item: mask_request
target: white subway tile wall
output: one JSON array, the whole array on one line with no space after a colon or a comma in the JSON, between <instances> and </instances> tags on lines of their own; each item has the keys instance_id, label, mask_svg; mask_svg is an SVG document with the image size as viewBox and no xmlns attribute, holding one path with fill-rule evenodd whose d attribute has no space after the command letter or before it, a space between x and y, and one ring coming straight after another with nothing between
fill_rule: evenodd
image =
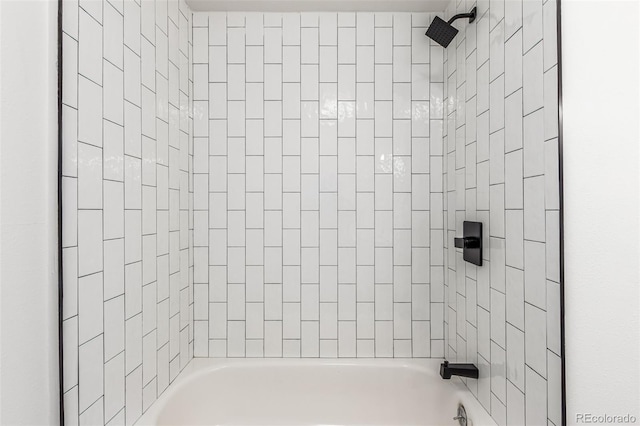
<instances>
[{"instance_id":1,"label":"white subway tile wall","mask_svg":"<svg viewBox=\"0 0 640 426\"><path fill-rule=\"evenodd\" d=\"M460 19L455 25L461 31L444 53L446 124L444 128L445 163L444 178L447 195L444 208L447 221L445 295L445 356L449 361L472 362L480 367L480 380L465 380L469 388L499 424L561 424L560 385L559 185L557 75L556 0L492 0L477 3L478 17L472 25ZM483 267L477 267L462 260L462 252L452 245L453 237L461 235L463 220L476 220L483 223L485 237ZM452 0L446 12L447 17L468 11L476 2Z\"/></svg>"},{"instance_id":2,"label":"white subway tile wall","mask_svg":"<svg viewBox=\"0 0 640 426\"><path fill-rule=\"evenodd\" d=\"M195 357L440 357L444 355L443 158L442 140L444 79L441 48L431 44L423 33L432 16L421 13L194 13L194 276L195 306Z\"/></svg>"},{"instance_id":3,"label":"white subway tile wall","mask_svg":"<svg viewBox=\"0 0 640 426\"><path fill-rule=\"evenodd\" d=\"M63 323L65 420L67 424L133 424L167 387L193 356L193 197L192 170L193 158L190 102L192 98L191 53L191 11L183 0L151 1L147 0L102 1L66 0L62 3L63 21L63 223L63 260L64 276Z\"/></svg>"},{"instance_id":4,"label":"white subway tile wall","mask_svg":"<svg viewBox=\"0 0 640 426\"><path fill-rule=\"evenodd\" d=\"M478 19L472 24L455 22L460 32L447 50L423 36L433 15L422 13L193 13L182 0L65 0L63 4L63 132L64 396L67 424L133 424L193 357L433 357L477 363L481 378L465 383L499 424L561 424L560 385L559 187L556 25L556 0L495 0L478 2ZM479 220L485 225L484 267L468 264L450 242L462 232L462 220ZM452 0L445 15L464 12L476 3Z\"/></svg>"}]
</instances>

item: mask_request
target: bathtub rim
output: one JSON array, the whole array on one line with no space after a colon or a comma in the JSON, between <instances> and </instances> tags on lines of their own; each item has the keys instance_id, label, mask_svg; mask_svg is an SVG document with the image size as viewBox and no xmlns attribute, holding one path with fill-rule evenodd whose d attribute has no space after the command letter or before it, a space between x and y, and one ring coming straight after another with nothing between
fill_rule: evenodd
<instances>
[{"instance_id":1,"label":"bathtub rim","mask_svg":"<svg viewBox=\"0 0 640 426\"><path fill-rule=\"evenodd\" d=\"M199 377L205 374L211 374L224 369L233 368L273 366L340 366L408 368L427 375L447 386L452 387L452 392L457 404L464 404L469 420L468 426L497 426L496 422L460 378L456 377L449 380L444 380L440 378L438 373L440 364L444 359L436 358L294 358L193 358L155 401L151 405L133 425L138 426L157 426L159 417L165 407L172 397ZM452 411L452 418L456 413Z\"/></svg>"}]
</instances>

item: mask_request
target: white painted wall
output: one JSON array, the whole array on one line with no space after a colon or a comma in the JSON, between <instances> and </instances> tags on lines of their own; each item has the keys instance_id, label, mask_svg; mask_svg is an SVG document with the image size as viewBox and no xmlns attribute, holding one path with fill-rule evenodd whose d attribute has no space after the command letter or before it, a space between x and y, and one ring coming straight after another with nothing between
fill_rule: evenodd
<instances>
[{"instance_id":1,"label":"white painted wall","mask_svg":"<svg viewBox=\"0 0 640 426\"><path fill-rule=\"evenodd\" d=\"M0 424L23 425L52 425L58 422L57 252L57 113L56 28L57 2L53 0L25 1L0 1Z\"/></svg>"},{"instance_id":2,"label":"white painted wall","mask_svg":"<svg viewBox=\"0 0 640 426\"><path fill-rule=\"evenodd\" d=\"M564 0L562 12L564 111L565 230L566 310L567 412L568 424L576 424L576 413L608 414L612 415L630 413L640 418L639 299L638 243L640 214L638 170L640 165L638 155L640 110L638 105L639 73L639 4L635 1L596 1Z\"/></svg>"}]
</instances>

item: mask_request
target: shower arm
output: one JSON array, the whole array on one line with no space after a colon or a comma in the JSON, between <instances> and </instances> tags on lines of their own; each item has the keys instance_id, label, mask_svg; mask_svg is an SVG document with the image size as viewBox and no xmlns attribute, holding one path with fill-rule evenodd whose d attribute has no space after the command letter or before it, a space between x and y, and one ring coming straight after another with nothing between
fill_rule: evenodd
<instances>
[{"instance_id":1,"label":"shower arm","mask_svg":"<svg viewBox=\"0 0 640 426\"><path fill-rule=\"evenodd\" d=\"M455 20L459 19L468 18L470 23L474 22L474 21L476 17L476 9L475 7L468 13L457 14L448 20L448 24L452 24Z\"/></svg>"}]
</instances>

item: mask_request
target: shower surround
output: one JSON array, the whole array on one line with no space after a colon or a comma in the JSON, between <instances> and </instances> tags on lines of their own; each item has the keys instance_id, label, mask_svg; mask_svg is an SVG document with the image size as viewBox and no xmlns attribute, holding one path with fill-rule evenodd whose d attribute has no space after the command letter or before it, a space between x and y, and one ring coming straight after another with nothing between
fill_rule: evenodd
<instances>
[{"instance_id":1,"label":"shower surround","mask_svg":"<svg viewBox=\"0 0 640 426\"><path fill-rule=\"evenodd\" d=\"M64 395L65 423L73 424L133 424L167 387L192 358L192 246L190 169L192 162L189 103L190 91L191 12L184 2L168 1L65 1L63 5L63 146L62 157L64 299L63 304Z\"/></svg>"},{"instance_id":2,"label":"shower surround","mask_svg":"<svg viewBox=\"0 0 640 426\"><path fill-rule=\"evenodd\" d=\"M194 357L441 357L444 353L443 327L444 295L442 150L443 50L431 45L423 33L432 16L422 13L194 13L194 100Z\"/></svg>"},{"instance_id":3,"label":"shower surround","mask_svg":"<svg viewBox=\"0 0 640 426\"><path fill-rule=\"evenodd\" d=\"M446 50L423 36L434 14L381 12L331 13L192 12L183 0L63 1L63 143L62 162L64 297L63 301L64 397L66 424L134 424L194 357L431 357L478 364L481 378L464 382L498 424L560 424L559 209L556 28L555 0L480 1L475 23L455 22L460 32ZM462 233L462 220L479 220L485 225L484 267L466 264L451 241ZM474 4L453 0L444 16L467 12Z\"/></svg>"},{"instance_id":4,"label":"shower surround","mask_svg":"<svg viewBox=\"0 0 640 426\"><path fill-rule=\"evenodd\" d=\"M455 23L460 32L445 52L446 97L445 101L446 119L444 142L446 149L446 167L445 171L447 236L445 240L447 272L445 279L446 312L445 317L446 359L452 362L472 362L480 368L480 380L464 380L498 424L521 425L562 424L560 313L560 200L558 128L557 0L477 1L477 17L473 24ZM462 235L463 220L477 220L484 224L483 266L479 267L463 261L461 250L453 247L453 238ZM469 1L452 0L445 14L447 18L470 9Z\"/></svg>"}]
</instances>

